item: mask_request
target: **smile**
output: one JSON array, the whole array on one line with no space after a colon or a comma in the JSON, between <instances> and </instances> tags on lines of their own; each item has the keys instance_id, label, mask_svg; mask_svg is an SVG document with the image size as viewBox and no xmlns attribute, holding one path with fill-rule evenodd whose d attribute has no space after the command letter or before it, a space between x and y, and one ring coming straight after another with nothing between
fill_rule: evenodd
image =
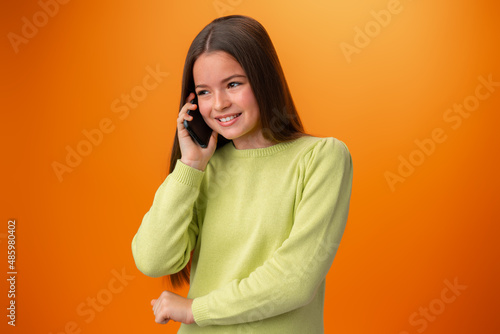
<instances>
[{"instance_id":1,"label":"smile","mask_svg":"<svg viewBox=\"0 0 500 334\"><path fill-rule=\"evenodd\" d=\"M241 116L242 113L238 113L230 116L220 118L216 118L216 121L217 119L219 125L224 127L228 127L232 125L238 120L239 116Z\"/></svg>"},{"instance_id":2,"label":"smile","mask_svg":"<svg viewBox=\"0 0 500 334\"><path fill-rule=\"evenodd\" d=\"M218 121L223 123L228 122L234 119L235 118L239 117L241 114L240 112L239 114L233 115L229 117L221 118L216 118Z\"/></svg>"}]
</instances>

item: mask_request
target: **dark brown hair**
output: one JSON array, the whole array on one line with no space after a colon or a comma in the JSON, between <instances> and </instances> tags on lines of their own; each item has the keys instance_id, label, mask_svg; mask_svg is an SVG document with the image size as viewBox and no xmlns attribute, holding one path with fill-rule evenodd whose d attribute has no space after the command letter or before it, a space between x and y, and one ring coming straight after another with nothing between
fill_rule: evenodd
<instances>
[{"instance_id":1,"label":"dark brown hair","mask_svg":"<svg viewBox=\"0 0 500 334\"><path fill-rule=\"evenodd\" d=\"M267 32L261 24L250 17L238 15L232 15L215 19L202 30L193 41L188 51L185 62L182 83L182 88L179 111L183 106L189 94L195 91L195 85L193 75L193 65L201 54L219 51L227 52L241 65L247 76L259 107L263 133L265 138L277 143L292 140L305 135L302 124L296 109L275 49ZM178 288L189 281L190 263L179 272L168 276L173 287ZM181 158L181 153L176 130L170 161L170 173L174 170L177 160ZM230 141L218 134L217 148L221 147Z\"/></svg>"}]
</instances>

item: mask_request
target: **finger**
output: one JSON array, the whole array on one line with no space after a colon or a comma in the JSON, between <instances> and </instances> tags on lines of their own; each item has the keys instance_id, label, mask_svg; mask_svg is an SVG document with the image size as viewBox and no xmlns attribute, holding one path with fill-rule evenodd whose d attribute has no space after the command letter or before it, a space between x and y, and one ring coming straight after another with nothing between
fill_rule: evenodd
<instances>
[{"instance_id":1,"label":"finger","mask_svg":"<svg viewBox=\"0 0 500 334\"><path fill-rule=\"evenodd\" d=\"M151 306L155 306L154 305L156 301L156 299L152 299L154 300L151 300Z\"/></svg>"},{"instance_id":2,"label":"finger","mask_svg":"<svg viewBox=\"0 0 500 334\"><path fill-rule=\"evenodd\" d=\"M171 319L165 314L164 310L163 312L159 312L159 311L154 313L155 317L155 322L159 324L166 324Z\"/></svg>"},{"instance_id":3,"label":"finger","mask_svg":"<svg viewBox=\"0 0 500 334\"><path fill-rule=\"evenodd\" d=\"M191 92L188 96L185 101L185 103L187 103L194 99L195 95L195 93Z\"/></svg>"},{"instance_id":4,"label":"finger","mask_svg":"<svg viewBox=\"0 0 500 334\"><path fill-rule=\"evenodd\" d=\"M189 121L192 120L193 117L188 114L188 110L194 110L198 107L194 104L188 103L186 103L179 112L177 121L178 123L179 124L184 123L183 122L185 119Z\"/></svg>"},{"instance_id":5,"label":"finger","mask_svg":"<svg viewBox=\"0 0 500 334\"><path fill-rule=\"evenodd\" d=\"M213 129L211 136L209 140L208 148L210 149L214 148L217 144L218 137L218 133L214 130Z\"/></svg>"},{"instance_id":6,"label":"finger","mask_svg":"<svg viewBox=\"0 0 500 334\"><path fill-rule=\"evenodd\" d=\"M187 112L187 110L186 110L186 114L185 112L182 116L182 121L185 120L191 121L193 118L193 116L189 115ZM189 108L189 110L194 110L190 108Z\"/></svg>"},{"instance_id":7,"label":"finger","mask_svg":"<svg viewBox=\"0 0 500 334\"><path fill-rule=\"evenodd\" d=\"M153 301L155 301L153 307L153 311L156 316L159 307L159 303L160 305L159 299L155 300Z\"/></svg>"},{"instance_id":8,"label":"finger","mask_svg":"<svg viewBox=\"0 0 500 334\"><path fill-rule=\"evenodd\" d=\"M178 119L177 120L177 129L180 135L183 134L185 137L185 132L186 130L184 124L185 117L183 114L181 117L180 115ZM187 120L190 121L190 119Z\"/></svg>"},{"instance_id":9,"label":"finger","mask_svg":"<svg viewBox=\"0 0 500 334\"><path fill-rule=\"evenodd\" d=\"M187 130L186 130L184 125L184 121L187 120L188 122L192 120L192 116L186 114L181 116L180 116L177 121L177 128L179 132L179 135L186 136L187 134Z\"/></svg>"},{"instance_id":10,"label":"finger","mask_svg":"<svg viewBox=\"0 0 500 334\"><path fill-rule=\"evenodd\" d=\"M156 317L155 320L156 323L161 324L166 324L168 323L170 319L168 318L164 318L160 316L161 317Z\"/></svg>"}]
</instances>

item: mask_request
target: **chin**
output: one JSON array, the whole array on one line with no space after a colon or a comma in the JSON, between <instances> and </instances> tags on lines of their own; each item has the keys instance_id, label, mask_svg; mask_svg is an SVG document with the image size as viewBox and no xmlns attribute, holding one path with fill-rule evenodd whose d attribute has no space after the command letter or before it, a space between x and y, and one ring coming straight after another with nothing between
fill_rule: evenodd
<instances>
[{"instance_id":1,"label":"chin","mask_svg":"<svg viewBox=\"0 0 500 334\"><path fill-rule=\"evenodd\" d=\"M240 131L234 131L237 129L227 129L221 128L219 125L218 130L215 131L225 138L229 140L232 140L237 138L241 136L242 134L241 135Z\"/></svg>"},{"instance_id":2,"label":"chin","mask_svg":"<svg viewBox=\"0 0 500 334\"><path fill-rule=\"evenodd\" d=\"M219 134L223 137L228 140L233 140L238 138L241 136L236 135L232 135L224 133L219 132Z\"/></svg>"}]
</instances>

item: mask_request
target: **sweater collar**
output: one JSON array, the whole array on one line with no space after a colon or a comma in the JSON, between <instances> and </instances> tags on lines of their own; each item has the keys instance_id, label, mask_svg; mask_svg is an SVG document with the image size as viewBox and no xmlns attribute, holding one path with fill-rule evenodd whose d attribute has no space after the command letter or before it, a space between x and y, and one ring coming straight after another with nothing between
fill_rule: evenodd
<instances>
[{"instance_id":1,"label":"sweater collar","mask_svg":"<svg viewBox=\"0 0 500 334\"><path fill-rule=\"evenodd\" d=\"M232 141L226 145L228 148L228 152L230 156L237 157L263 157L273 155L286 149L293 145L295 143L299 141L306 136L304 136L297 139L292 140L278 143L268 147L263 148L247 149L236 149Z\"/></svg>"}]
</instances>

